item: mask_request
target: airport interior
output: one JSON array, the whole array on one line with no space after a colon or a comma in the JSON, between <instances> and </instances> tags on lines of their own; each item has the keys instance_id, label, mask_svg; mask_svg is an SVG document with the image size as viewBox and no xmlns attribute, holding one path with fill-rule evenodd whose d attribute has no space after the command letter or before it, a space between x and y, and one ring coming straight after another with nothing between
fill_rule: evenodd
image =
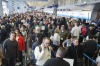
<instances>
[{"instance_id":1,"label":"airport interior","mask_svg":"<svg viewBox=\"0 0 100 66\"><path fill-rule=\"evenodd\" d=\"M100 0L0 0L0 66L100 66Z\"/></svg>"}]
</instances>

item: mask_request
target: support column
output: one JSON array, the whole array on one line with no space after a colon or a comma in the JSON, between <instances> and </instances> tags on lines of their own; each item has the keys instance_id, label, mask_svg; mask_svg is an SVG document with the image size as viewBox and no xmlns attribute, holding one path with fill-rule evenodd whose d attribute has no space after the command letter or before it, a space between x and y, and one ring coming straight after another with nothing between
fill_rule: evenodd
<instances>
[{"instance_id":1,"label":"support column","mask_svg":"<svg viewBox=\"0 0 100 66\"><path fill-rule=\"evenodd\" d=\"M14 12L14 0L8 0L8 4L9 14L13 14Z\"/></svg>"},{"instance_id":2,"label":"support column","mask_svg":"<svg viewBox=\"0 0 100 66\"><path fill-rule=\"evenodd\" d=\"M9 14L9 6L8 8L9 5L7 0L6 5L7 3L7 17Z\"/></svg>"},{"instance_id":3,"label":"support column","mask_svg":"<svg viewBox=\"0 0 100 66\"><path fill-rule=\"evenodd\" d=\"M54 7L53 15L54 14L56 17L57 15L57 8L59 7ZM54 0L54 5L58 5L58 0Z\"/></svg>"},{"instance_id":4,"label":"support column","mask_svg":"<svg viewBox=\"0 0 100 66\"><path fill-rule=\"evenodd\" d=\"M3 15L3 11L2 4L2 0L0 0L0 16L2 19Z\"/></svg>"}]
</instances>

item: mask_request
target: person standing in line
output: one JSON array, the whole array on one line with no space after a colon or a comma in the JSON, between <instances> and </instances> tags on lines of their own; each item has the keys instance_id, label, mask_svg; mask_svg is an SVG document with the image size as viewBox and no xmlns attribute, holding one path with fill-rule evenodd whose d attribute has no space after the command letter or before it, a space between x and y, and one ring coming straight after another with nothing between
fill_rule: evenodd
<instances>
[{"instance_id":1,"label":"person standing in line","mask_svg":"<svg viewBox=\"0 0 100 66\"><path fill-rule=\"evenodd\" d=\"M60 45L60 33L59 35L60 31L57 27L55 30L55 32L52 38L53 39L52 42L53 40L54 51L56 52Z\"/></svg>"},{"instance_id":2,"label":"person standing in line","mask_svg":"<svg viewBox=\"0 0 100 66\"><path fill-rule=\"evenodd\" d=\"M45 62L43 66L70 66L70 64L64 60L63 61L63 57L64 57L66 53L66 49L62 47L59 47L56 54L56 58L50 59Z\"/></svg>"},{"instance_id":3,"label":"person standing in line","mask_svg":"<svg viewBox=\"0 0 100 66\"><path fill-rule=\"evenodd\" d=\"M18 51L19 57L19 61L22 66L24 64L22 63L23 61L23 53L24 53L26 48L25 45L25 41L23 36L21 35L19 30L17 29L15 30L16 36L16 41L18 42L18 46L19 52Z\"/></svg>"},{"instance_id":4,"label":"person standing in line","mask_svg":"<svg viewBox=\"0 0 100 66\"><path fill-rule=\"evenodd\" d=\"M34 51L35 58L37 61L36 62L36 66L43 66L43 65L47 60L51 58L51 49L49 47L50 43L50 39L48 38L44 38L42 44L36 47Z\"/></svg>"},{"instance_id":5,"label":"person standing in line","mask_svg":"<svg viewBox=\"0 0 100 66\"><path fill-rule=\"evenodd\" d=\"M79 26L78 25L77 21L76 20L74 26L71 31L71 36L73 37L74 35L76 39L79 39L80 33L81 35L81 30Z\"/></svg>"},{"instance_id":6,"label":"person standing in line","mask_svg":"<svg viewBox=\"0 0 100 66\"><path fill-rule=\"evenodd\" d=\"M85 42L84 43L83 47L84 51L83 52L88 56L91 58L93 58L94 61L96 59L93 57L97 56L97 52L98 54L97 49L97 44L95 40L93 39L93 35L89 35L89 39ZM92 63L90 60L89 61L87 57L85 57L85 66L90 66ZM88 63L87 64L87 62L88 62Z\"/></svg>"},{"instance_id":7,"label":"person standing in line","mask_svg":"<svg viewBox=\"0 0 100 66\"><path fill-rule=\"evenodd\" d=\"M60 38L60 46L62 46L62 44L64 41L65 40L66 40L67 35L68 37L68 33L65 29L65 26L63 25L61 25Z\"/></svg>"},{"instance_id":8,"label":"person standing in line","mask_svg":"<svg viewBox=\"0 0 100 66\"><path fill-rule=\"evenodd\" d=\"M74 65L72 66L81 66L79 65L83 66L83 63L79 63L79 60L80 62L83 57L82 52L83 54L83 47L79 44L79 40L77 39L75 38L77 37L73 38L73 42L72 40L71 46L68 47L68 52L67 50L66 56L67 58L74 59Z\"/></svg>"},{"instance_id":9,"label":"person standing in line","mask_svg":"<svg viewBox=\"0 0 100 66\"><path fill-rule=\"evenodd\" d=\"M12 31L10 34L10 38L6 39L3 44L3 54L6 59L7 57L8 65L9 66L15 66L16 59L18 55L17 56L18 52L18 42L16 40L16 36L15 32Z\"/></svg>"}]
</instances>

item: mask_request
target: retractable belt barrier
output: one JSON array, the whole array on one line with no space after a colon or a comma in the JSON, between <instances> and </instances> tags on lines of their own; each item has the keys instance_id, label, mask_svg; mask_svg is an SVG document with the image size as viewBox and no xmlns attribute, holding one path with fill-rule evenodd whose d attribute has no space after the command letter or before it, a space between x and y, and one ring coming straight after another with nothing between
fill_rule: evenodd
<instances>
[{"instance_id":1,"label":"retractable belt barrier","mask_svg":"<svg viewBox=\"0 0 100 66\"><path fill-rule=\"evenodd\" d=\"M84 53L82 54L95 64L97 65L96 61L94 60ZM97 44L98 49L100 46L100 44Z\"/></svg>"},{"instance_id":2,"label":"retractable belt barrier","mask_svg":"<svg viewBox=\"0 0 100 66\"><path fill-rule=\"evenodd\" d=\"M97 47L100 47L100 44L97 44Z\"/></svg>"},{"instance_id":3,"label":"retractable belt barrier","mask_svg":"<svg viewBox=\"0 0 100 66\"><path fill-rule=\"evenodd\" d=\"M97 65L96 61L94 60L84 53L82 54L95 64Z\"/></svg>"}]
</instances>

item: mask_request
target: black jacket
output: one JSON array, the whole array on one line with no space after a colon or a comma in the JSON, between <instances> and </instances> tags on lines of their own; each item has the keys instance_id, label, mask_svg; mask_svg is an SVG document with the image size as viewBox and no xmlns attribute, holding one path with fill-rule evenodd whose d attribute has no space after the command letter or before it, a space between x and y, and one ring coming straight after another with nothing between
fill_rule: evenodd
<instances>
[{"instance_id":1,"label":"black jacket","mask_svg":"<svg viewBox=\"0 0 100 66\"><path fill-rule=\"evenodd\" d=\"M43 66L70 66L70 64L61 58L55 58L47 60Z\"/></svg>"},{"instance_id":2,"label":"black jacket","mask_svg":"<svg viewBox=\"0 0 100 66\"><path fill-rule=\"evenodd\" d=\"M7 37L7 33L5 29L1 29L1 33L0 31L1 37L1 41L4 41Z\"/></svg>"},{"instance_id":3,"label":"black jacket","mask_svg":"<svg viewBox=\"0 0 100 66\"><path fill-rule=\"evenodd\" d=\"M11 57L16 58L18 54L18 45L17 41L11 41L10 39L6 39L3 44L3 52L4 56L8 58L13 58Z\"/></svg>"},{"instance_id":4,"label":"black jacket","mask_svg":"<svg viewBox=\"0 0 100 66\"><path fill-rule=\"evenodd\" d=\"M93 35L94 36L97 32L97 30L95 28L91 30L89 28L87 34L89 35Z\"/></svg>"},{"instance_id":5,"label":"black jacket","mask_svg":"<svg viewBox=\"0 0 100 66\"><path fill-rule=\"evenodd\" d=\"M96 41L92 40L87 40L84 44L84 53L88 54L86 53L93 54L94 54L97 49L97 45Z\"/></svg>"},{"instance_id":6,"label":"black jacket","mask_svg":"<svg viewBox=\"0 0 100 66\"><path fill-rule=\"evenodd\" d=\"M78 66L77 60L80 59L81 60L83 56L82 53L83 55L83 47L80 45L77 46L77 47L72 44L68 49L67 54L67 58L74 59L74 66Z\"/></svg>"},{"instance_id":7,"label":"black jacket","mask_svg":"<svg viewBox=\"0 0 100 66\"><path fill-rule=\"evenodd\" d=\"M83 57L82 52L83 54L83 47L80 45L79 44L76 48L73 44L68 48L67 55L67 57L72 59L76 59L75 60L79 58L82 58Z\"/></svg>"}]
</instances>

